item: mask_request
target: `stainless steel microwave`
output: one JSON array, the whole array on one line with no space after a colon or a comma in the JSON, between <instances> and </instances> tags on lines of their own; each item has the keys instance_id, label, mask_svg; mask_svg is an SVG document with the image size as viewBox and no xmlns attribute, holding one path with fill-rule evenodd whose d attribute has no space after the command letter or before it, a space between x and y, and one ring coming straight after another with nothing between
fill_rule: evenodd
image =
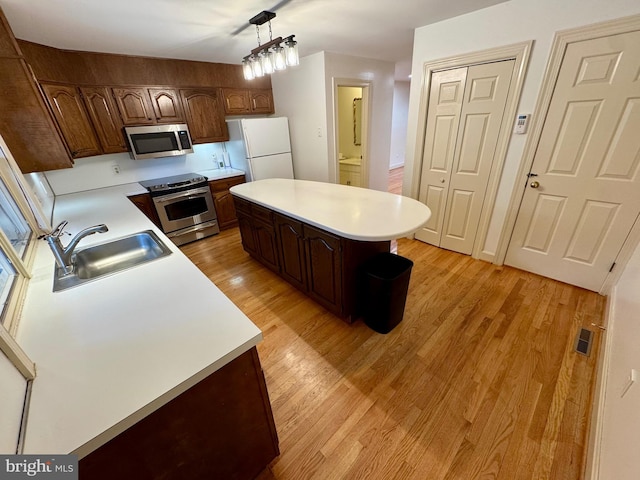
<instances>
[{"instance_id":1,"label":"stainless steel microwave","mask_svg":"<svg viewBox=\"0 0 640 480\"><path fill-rule=\"evenodd\" d=\"M137 160L182 155L189 153L193 153L192 143L188 128L186 124L171 124L167 125L153 125L147 126L125 127L125 131L128 142L131 149L130 153L132 158Z\"/></svg>"}]
</instances>

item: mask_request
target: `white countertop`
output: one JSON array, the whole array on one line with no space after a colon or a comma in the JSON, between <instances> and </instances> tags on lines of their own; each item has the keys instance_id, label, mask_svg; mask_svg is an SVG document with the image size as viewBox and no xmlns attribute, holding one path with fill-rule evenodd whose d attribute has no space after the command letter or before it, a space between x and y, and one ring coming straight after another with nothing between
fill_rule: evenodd
<instances>
[{"instance_id":1,"label":"white countertop","mask_svg":"<svg viewBox=\"0 0 640 480\"><path fill-rule=\"evenodd\" d=\"M238 185L231 188L232 194L349 239L367 241L379 241L390 240L408 235L416 231L427 222L431 214L430 209L416 200L391 193L337 184L300 180L278 179L267 179Z\"/></svg>"},{"instance_id":2,"label":"white countertop","mask_svg":"<svg viewBox=\"0 0 640 480\"><path fill-rule=\"evenodd\" d=\"M33 271L18 332L18 341L36 365L37 373L33 386L24 450L24 454L75 453L83 457L130 426L258 343L262 337L260 330L149 221L125 196L146 191L137 183L60 196L56 200L54 221L69 220L68 231L73 234L88 226L104 223L110 228L107 233L90 235L81 241L80 248L148 229L154 230L172 251L171 255L62 292L52 293L54 258L45 241L39 241Z\"/></svg>"}]
</instances>

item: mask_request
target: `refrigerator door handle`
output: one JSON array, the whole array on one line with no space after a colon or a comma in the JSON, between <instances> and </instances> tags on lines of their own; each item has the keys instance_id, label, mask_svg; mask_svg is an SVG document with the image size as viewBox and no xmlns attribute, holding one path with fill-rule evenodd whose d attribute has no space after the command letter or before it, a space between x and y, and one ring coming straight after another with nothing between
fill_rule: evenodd
<instances>
[{"instance_id":1,"label":"refrigerator door handle","mask_svg":"<svg viewBox=\"0 0 640 480\"><path fill-rule=\"evenodd\" d=\"M250 147L250 140L248 136L245 128L243 124L242 128L243 130L244 141L247 157L249 159L253 157Z\"/></svg>"}]
</instances>

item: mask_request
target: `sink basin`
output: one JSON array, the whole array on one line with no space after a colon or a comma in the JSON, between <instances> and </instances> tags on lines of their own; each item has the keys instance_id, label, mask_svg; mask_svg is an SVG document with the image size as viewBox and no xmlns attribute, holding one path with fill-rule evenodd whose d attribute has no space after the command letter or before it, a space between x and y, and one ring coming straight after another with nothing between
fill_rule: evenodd
<instances>
[{"instance_id":1,"label":"sink basin","mask_svg":"<svg viewBox=\"0 0 640 480\"><path fill-rule=\"evenodd\" d=\"M78 250L72 257L73 270L71 274L64 275L63 271L57 266L55 270L53 291L60 291L128 269L171 254L171 250L166 246L152 230L147 230L105 243Z\"/></svg>"}]
</instances>

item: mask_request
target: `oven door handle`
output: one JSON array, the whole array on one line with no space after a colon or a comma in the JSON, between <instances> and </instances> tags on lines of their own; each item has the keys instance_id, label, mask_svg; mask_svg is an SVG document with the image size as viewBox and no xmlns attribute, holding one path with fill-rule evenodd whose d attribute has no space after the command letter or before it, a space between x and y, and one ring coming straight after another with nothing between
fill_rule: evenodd
<instances>
[{"instance_id":1,"label":"oven door handle","mask_svg":"<svg viewBox=\"0 0 640 480\"><path fill-rule=\"evenodd\" d=\"M205 187L201 192L195 192L193 191L175 194L171 194L164 196L159 197L155 197L154 200L157 203L163 203L170 202L174 201L178 199L190 200L205 197L209 191L209 189Z\"/></svg>"}]
</instances>

